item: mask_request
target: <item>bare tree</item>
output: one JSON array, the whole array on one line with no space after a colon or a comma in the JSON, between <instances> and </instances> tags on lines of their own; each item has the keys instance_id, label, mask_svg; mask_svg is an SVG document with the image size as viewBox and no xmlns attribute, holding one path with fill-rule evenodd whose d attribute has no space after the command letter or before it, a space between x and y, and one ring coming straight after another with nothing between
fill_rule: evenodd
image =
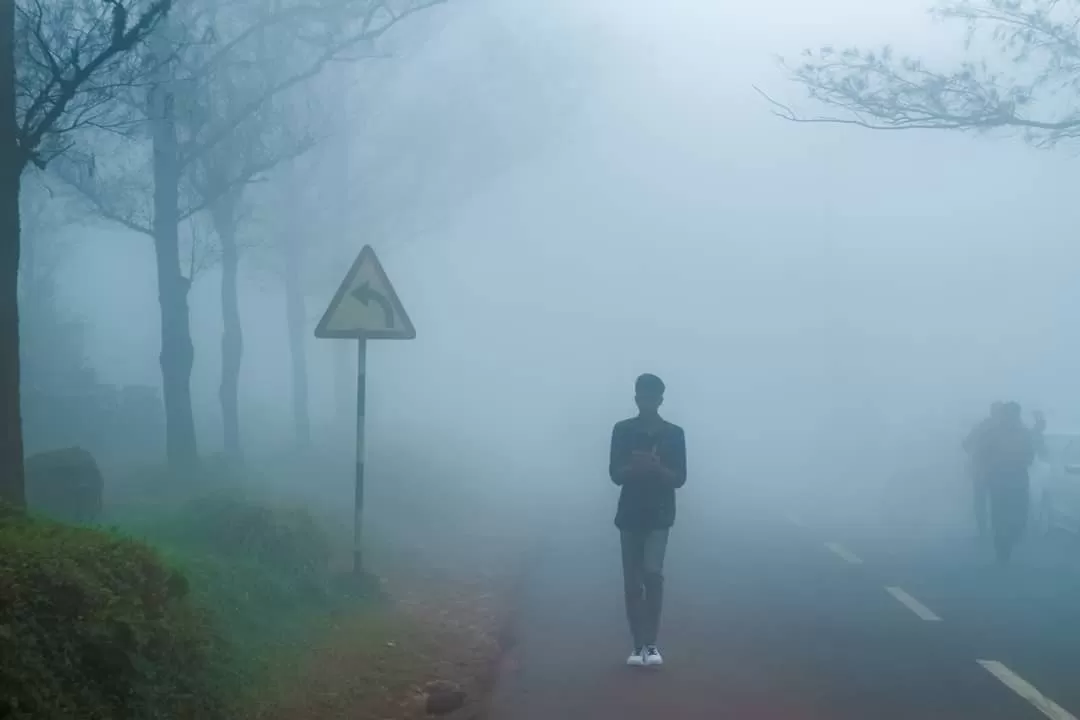
<instances>
[{"instance_id":1,"label":"bare tree","mask_svg":"<svg viewBox=\"0 0 1080 720\"><path fill-rule=\"evenodd\" d=\"M257 110L235 127L228 143L222 143L217 152L202 154L193 167L194 185L199 195L207 200L210 216L221 247L221 292L223 323L222 350L222 372L219 394L222 411L224 451L234 461L242 460L239 396L243 343L238 288L242 245L239 236L247 185L279 165L295 159L314 146L315 136L303 128L270 98ZM232 118L250 90L250 74L256 74L261 87L281 74L267 50L267 33L259 33L253 54L244 62L220 68L205 88L203 112L199 122L209 125L221 118Z\"/></svg>"},{"instance_id":2,"label":"bare tree","mask_svg":"<svg viewBox=\"0 0 1080 720\"><path fill-rule=\"evenodd\" d=\"M405 19L444 0L283 0L268 7L259 0L236 0L227 4L232 12L225 22L217 23L219 3L207 1L186 6L184 17L170 18L170 33L159 33L148 60L161 74L149 85L142 120L149 125L152 160L153 196L150 228L156 250L162 334L161 362L166 413L166 447L170 465L182 470L198 460L189 380L194 360L188 305L191 278L184 275L180 265L178 227L185 215L216 206L268 168L256 162L245 165L230 178L219 177L201 193L193 192L185 208L182 204L185 190L191 191L190 175L201 160L215 154L228 154L230 144L273 99L315 78L330 61L369 57L376 41ZM267 77L246 76L245 91L226 107L218 106L224 115L201 116L214 79L220 79L225 70L251 64L251 45L270 33L283 42L274 44L281 72ZM81 172L67 174L99 206L103 214L135 228L131 215L117 209L118 196L102 192L92 171L97 162L90 162Z\"/></svg>"},{"instance_id":3,"label":"bare tree","mask_svg":"<svg viewBox=\"0 0 1080 720\"><path fill-rule=\"evenodd\" d=\"M310 390L307 353L311 336L310 308L307 300L317 287L324 287L327 279L318 275L313 258L326 258L338 273L343 264L350 262L347 238L360 231L352 222L355 218L350 212L358 200L350 183L353 145L351 141L357 129L350 121L349 108L354 98L353 67L341 62L334 71L324 74L317 85L310 87L303 102L294 104L296 113L305 116L299 122L310 125L318 123L322 133L333 138L334 143L323 143L322 151L292 163L277 177L273 188L279 208L289 207L290 211L279 216L271 232L274 274L284 293L284 315L290 359L291 399L294 435L297 449L303 452L311 447ZM335 356L334 384L335 408L347 407L348 347L343 343ZM313 193L311 188L326 188L325 192ZM312 242L314 237L322 238L323 243ZM335 275L328 282L340 281ZM342 364L345 371L342 383Z\"/></svg>"},{"instance_id":4,"label":"bare tree","mask_svg":"<svg viewBox=\"0 0 1080 720\"><path fill-rule=\"evenodd\" d=\"M1035 146L1046 147L1080 136L1080 0L947 0L932 11L938 18L966 22L968 59L952 70L933 69L917 58L899 56L888 46L876 51L827 47L805 51L799 64L787 66L794 81L807 89L810 99L836 109L837 115L806 115L767 96L777 115L793 122L847 124L878 130L934 129L971 131L1014 130ZM975 48L986 42L996 50L996 63L974 56Z\"/></svg>"},{"instance_id":5,"label":"bare tree","mask_svg":"<svg viewBox=\"0 0 1080 720\"><path fill-rule=\"evenodd\" d=\"M293 432L297 451L306 452L311 446L311 423L307 353L316 316L311 315L307 297L325 287L327 282L339 282L343 264L352 259L341 255L341 236L363 231L351 227L346 218L350 198L343 177L349 164L347 137L356 130L342 125L341 107L350 100L345 88L346 73L326 73L315 83L283 101L279 113L288 108L287 122L298 128L314 129L313 138L334 140L314 144L311 152L295 155L280 165L258 193L259 212L254 213L267 242L254 257L255 270L284 292L283 316L291 364L290 377ZM344 390L335 383L335 392Z\"/></svg>"},{"instance_id":6,"label":"bare tree","mask_svg":"<svg viewBox=\"0 0 1080 720\"><path fill-rule=\"evenodd\" d=\"M225 454L237 460L241 458L239 395L243 342L237 289L241 247L237 240L239 213L246 184L282 164L290 163L314 147L318 136L326 136L327 107L312 108L315 96L310 85L316 73L301 76L304 82L292 82L295 53L282 51L297 44L293 29L273 19L284 11L280 1L268 6L258 2L258 16L240 25L259 28L253 37L254 50L246 62L235 62L229 67L220 67L206 97L216 97L217 112L210 112L205 119L207 126L220 119L239 118L251 95L263 98L257 107L232 128L230 140L213 153L204 153L197 166L204 172L199 195L207 199L222 248L222 308L223 314L222 375L219 393L222 408ZM287 318L293 362L293 406L298 446L304 449L310 441L304 348L307 327L302 293L298 292L304 259L303 232L293 230L281 238L286 257L284 268ZM438 2L413 2L373 9L377 14L367 16L364 24L371 23L362 40L346 39L349 44L319 59L315 67L319 72L330 60L338 60L339 68L353 61L382 56L375 51L373 42L402 19ZM338 84L333 102L342 103L343 85L337 76ZM287 112L289 106L306 106L307 112ZM283 85L278 92L267 93L277 82ZM232 187L231 191L214 192L214 188ZM322 206L315 211L339 210Z\"/></svg>"},{"instance_id":7,"label":"bare tree","mask_svg":"<svg viewBox=\"0 0 1080 720\"><path fill-rule=\"evenodd\" d=\"M0 406L2 434L0 441L0 499L21 507L25 504L20 388L18 282L21 249L19 197L22 173L31 162L41 167L68 148L74 132L87 126L109 124L116 85L136 81L143 69L132 58L133 52L155 29L170 10L171 0L0 0Z\"/></svg>"},{"instance_id":8,"label":"bare tree","mask_svg":"<svg viewBox=\"0 0 1080 720\"><path fill-rule=\"evenodd\" d=\"M284 292L284 317L291 363L290 369L291 399L295 440L299 450L304 451L310 447L311 429L308 364L309 325L307 298L310 289L309 256L316 246L306 240L305 235L333 229L321 222L313 223L300 220L322 201L313 201L302 180L315 174L301 171L298 163L294 163L280 175L274 191L283 202L287 198L292 210L283 217L272 232L275 274Z\"/></svg>"}]
</instances>

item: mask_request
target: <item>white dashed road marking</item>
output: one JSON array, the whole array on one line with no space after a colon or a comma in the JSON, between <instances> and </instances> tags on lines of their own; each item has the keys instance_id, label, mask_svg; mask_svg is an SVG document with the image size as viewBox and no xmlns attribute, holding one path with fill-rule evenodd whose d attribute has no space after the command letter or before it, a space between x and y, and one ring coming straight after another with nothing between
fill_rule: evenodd
<instances>
[{"instance_id":1,"label":"white dashed road marking","mask_svg":"<svg viewBox=\"0 0 1080 720\"><path fill-rule=\"evenodd\" d=\"M893 597L910 610L917 616L924 621L939 622L941 618L919 601L901 588L897 587L886 587L886 589Z\"/></svg>"},{"instance_id":2,"label":"white dashed road marking","mask_svg":"<svg viewBox=\"0 0 1080 720\"><path fill-rule=\"evenodd\" d=\"M1035 688L998 661L977 660L978 663L1021 697L1025 699L1046 716L1052 720L1077 720L1076 717L1043 695Z\"/></svg>"},{"instance_id":3,"label":"white dashed road marking","mask_svg":"<svg viewBox=\"0 0 1080 720\"><path fill-rule=\"evenodd\" d=\"M862 565L862 560L857 556L838 543L832 542L828 542L824 545L836 555L847 562L854 565Z\"/></svg>"}]
</instances>

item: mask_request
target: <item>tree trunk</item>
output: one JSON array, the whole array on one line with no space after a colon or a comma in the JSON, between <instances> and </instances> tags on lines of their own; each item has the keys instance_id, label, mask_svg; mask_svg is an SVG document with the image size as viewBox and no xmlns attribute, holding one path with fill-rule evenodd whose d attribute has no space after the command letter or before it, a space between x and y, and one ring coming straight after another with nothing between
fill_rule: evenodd
<instances>
[{"instance_id":1,"label":"tree trunk","mask_svg":"<svg viewBox=\"0 0 1080 720\"><path fill-rule=\"evenodd\" d=\"M179 247L179 188L181 171L174 111L174 98L167 85L163 84L151 89L154 195L153 229L157 268L162 341L160 359L163 381L163 394L166 418L166 450L169 466L180 471L192 469L197 462L197 449L190 384L194 357L188 302L190 280L182 274Z\"/></svg>"},{"instance_id":2,"label":"tree trunk","mask_svg":"<svg viewBox=\"0 0 1080 720\"><path fill-rule=\"evenodd\" d=\"M219 393L223 420L224 450L227 457L238 462L242 460L239 412L239 387L243 346L241 319L239 313L238 286L239 250L237 245L236 198L232 193L227 193L215 206L212 213L214 225L222 246L222 270L221 293L223 321L222 350L222 372Z\"/></svg>"},{"instance_id":3,"label":"tree trunk","mask_svg":"<svg viewBox=\"0 0 1080 720\"><path fill-rule=\"evenodd\" d=\"M25 495L20 384L20 349L18 293L18 276L20 257L20 224L19 207L20 181L24 164L17 141L18 133L16 115L16 80L14 54L15 0L0 0L0 157L4 158L0 164L0 499L20 508L25 507Z\"/></svg>"},{"instance_id":4,"label":"tree trunk","mask_svg":"<svg viewBox=\"0 0 1080 720\"><path fill-rule=\"evenodd\" d=\"M327 149L335 152L330 161L336 163L340 175L337 182L336 209L337 222L333 229L336 240L334 252L343 267L348 267L354 259L349 256L352 249L347 239L352 238L352 229L359 226L355 221L355 216L351 167L352 147L352 125L349 110L350 97L346 94L339 106L341 111L340 147L334 148L332 144L327 143ZM334 406L337 424L343 427L347 425L355 412L351 399L353 395L351 391L354 367L351 343L335 343L333 372ZM342 63L336 82L338 88L349 88L351 68Z\"/></svg>"},{"instance_id":5,"label":"tree trunk","mask_svg":"<svg viewBox=\"0 0 1080 720\"><path fill-rule=\"evenodd\" d=\"M306 307L301 285L303 252L299 244L301 240L297 233L290 233L283 239L285 256L285 278L286 312L290 352L292 363L292 399L295 435L298 447L302 450L309 449L311 440L310 427L308 373L306 351L307 330L306 325Z\"/></svg>"}]
</instances>

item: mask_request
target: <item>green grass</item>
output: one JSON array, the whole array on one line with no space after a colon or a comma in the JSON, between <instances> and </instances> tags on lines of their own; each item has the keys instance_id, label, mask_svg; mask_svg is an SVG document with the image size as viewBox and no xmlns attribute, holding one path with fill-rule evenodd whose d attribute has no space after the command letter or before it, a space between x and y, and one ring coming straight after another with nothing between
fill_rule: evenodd
<instances>
[{"instance_id":1,"label":"green grass","mask_svg":"<svg viewBox=\"0 0 1080 720\"><path fill-rule=\"evenodd\" d=\"M130 513L117 524L118 532L140 539L158 550L169 565L178 569L188 578L193 605L208 611L225 650L215 658L215 676L221 680L221 691L237 705L243 705L318 636L328 631L336 617L345 610L357 611L356 600L336 590L329 570L330 545L308 514L294 508L270 506L245 499L241 494L224 492L201 498L176 509L154 513Z\"/></svg>"},{"instance_id":2,"label":"green grass","mask_svg":"<svg viewBox=\"0 0 1080 720\"><path fill-rule=\"evenodd\" d=\"M336 590L330 571L330 544L311 516L299 509L267 505L237 492L218 492L192 501L127 505L122 513L109 517L109 528L79 528L0 509L0 718L128 718L132 720L240 718L269 683L344 613L354 616L364 607L354 598Z\"/></svg>"},{"instance_id":3,"label":"green grass","mask_svg":"<svg viewBox=\"0 0 1080 720\"><path fill-rule=\"evenodd\" d=\"M201 717L210 720L227 716L211 669L222 652L210 620L188 598L188 582L148 546L109 532L73 527L4 510L0 514L0 718L46 720L78 717L90 720L120 718L144 719Z\"/></svg>"}]
</instances>

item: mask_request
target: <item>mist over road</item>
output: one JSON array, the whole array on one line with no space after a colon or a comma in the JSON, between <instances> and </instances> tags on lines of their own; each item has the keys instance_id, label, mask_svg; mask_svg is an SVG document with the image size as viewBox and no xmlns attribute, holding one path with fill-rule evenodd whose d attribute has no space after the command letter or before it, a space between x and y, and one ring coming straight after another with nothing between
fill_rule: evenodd
<instances>
[{"instance_id":1,"label":"mist over road","mask_svg":"<svg viewBox=\"0 0 1080 720\"><path fill-rule=\"evenodd\" d=\"M661 643L666 665L658 670L625 667L629 643L623 615L618 539L605 514L587 518L584 511L553 529L531 578L520 613L518 649L496 697L495 720L645 718L917 719L1066 720L1080 710L1080 690L1073 671L1080 666L1080 564L1074 538L1062 537L1028 541L1011 567L999 568L965 528L942 531L893 531L838 516L804 518L786 508L743 499L724 506L687 508L672 535L666 568L666 593Z\"/></svg>"}]
</instances>

